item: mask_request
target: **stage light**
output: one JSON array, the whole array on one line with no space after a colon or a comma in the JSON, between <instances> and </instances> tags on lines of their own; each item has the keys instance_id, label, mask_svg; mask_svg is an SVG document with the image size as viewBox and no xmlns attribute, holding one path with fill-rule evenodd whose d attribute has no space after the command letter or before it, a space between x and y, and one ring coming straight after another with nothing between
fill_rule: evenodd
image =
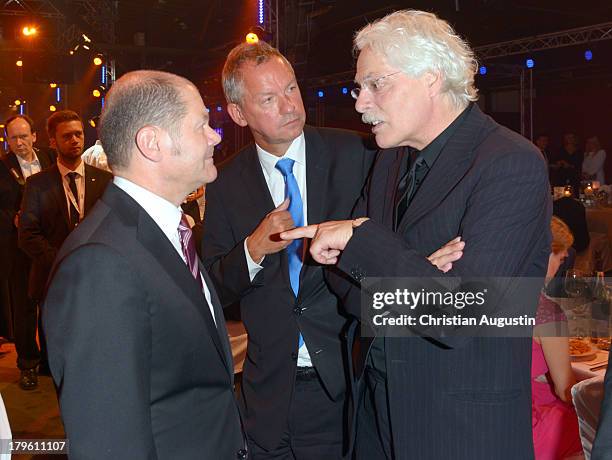
<instances>
[{"instance_id":1,"label":"stage light","mask_svg":"<svg viewBox=\"0 0 612 460\"><path fill-rule=\"evenodd\" d=\"M21 67L23 66L23 61L20 59L16 61L16 66Z\"/></svg>"},{"instance_id":2,"label":"stage light","mask_svg":"<svg viewBox=\"0 0 612 460\"><path fill-rule=\"evenodd\" d=\"M218 112L222 112L222 107L221 105L217 105L216 110Z\"/></svg>"},{"instance_id":3,"label":"stage light","mask_svg":"<svg viewBox=\"0 0 612 460\"><path fill-rule=\"evenodd\" d=\"M246 43L251 44L253 44L258 43L259 39L258 35L252 32L250 32L245 36Z\"/></svg>"},{"instance_id":4,"label":"stage light","mask_svg":"<svg viewBox=\"0 0 612 460\"><path fill-rule=\"evenodd\" d=\"M487 71L487 67L485 66L481 66L479 69L480 76L481 75L486 75Z\"/></svg>"},{"instance_id":5,"label":"stage light","mask_svg":"<svg viewBox=\"0 0 612 460\"><path fill-rule=\"evenodd\" d=\"M342 94L346 95L347 93L348 95L348 88L344 87L342 89Z\"/></svg>"},{"instance_id":6,"label":"stage light","mask_svg":"<svg viewBox=\"0 0 612 460\"><path fill-rule=\"evenodd\" d=\"M591 50L586 50L584 54L585 60L590 61L592 60L593 56L593 54Z\"/></svg>"},{"instance_id":7,"label":"stage light","mask_svg":"<svg viewBox=\"0 0 612 460\"><path fill-rule=\"evenodd\" d=\"M51 88L53 89L57 87L57 84L55 83L51 83L49 84L50 88Z\"/></svg>"},{"instance_id":8,"label":"stage light","mask_svg":"<svg viewBox=\"0 0 612 460\"><path fill-rule=\"evenodd\" d=\"M70 50L69 53L70 55L74 55L74 51L72 50Z\"/></svg>"},{"instance_id":9,"label":"stage light","mask_svg":"<svg viewBox=\"0 0 612 460\"><path fill-rule=\"evenodd\" d=\"M14 102L14 103L16 106L20 106L22 103L22 101L18 99L17 98Z\"/></svg>"},{"instance_id":10,"label":"stage light","mask_svg":"<svg viewBox=\"0 0 612 460\"><path fill-rule=\"evenodd\" d=\"M87 50L90 50L89 46L85 44L83 44L82 47Z\"/></svg>"},{"instance_id":11,"label":"stage light","mask_svg":"<svg viewBox=\"0 0 612 460\"><path fill-rule=\"evenodd\" d=\"M0 142L4 142L5 141L4 137L0 137Z\"/></svg>"},{"instance_id":12,"label":"stage light","mask_svg":"<svg viewBox=\"0 0 612 460\"><path fill-rule=\"evenodd\" d=\"M92 91L92 95L97 98L99 98L101 96L101 92L97 89L95 89Z\"/></svg>"},{"instance_id":13,"label":"stage light","mask_svg":"<svg viewBox=\"0 0 612 460\"><path fill-rule=\"evenodd\" d=\"M535 66L535 61L532 59L530 58L525 61L525 63L526 67L531 69L532 68Z\"/></svg>"},{"instance_id":14,"label":"stage light","mask_svg":"<svg viewBox=\"0 0 612 460\"><path fill-rule=\"evenodd\" d=\"M32 36L36 34L37 32L37 31L36 27L32 26L24 26L22 30L22 34L25 36Z\"/></svg>"},{"instance_id":15,"label":"stage light","mask_svg":"<svg viewBox=\"0 0 612 460\"><path fill-rule=\"evenodd\" d=\"M88 120L89 125L94 128L96 127L96 123L94 119L93 118Z\"/></svg>"},{"instance_id":16,"label":"stage light","mask_svg":"<svg viewBox=\"0 0 612 460\"><path fill-rule=\"evenodd\" d=\"M258 0L258 22L259 24L263 24L264 22L264 0Z\"/></svg>"},{"instance_id":17,"label":"stage light","mask_svg":"<svg viewBox=\"0 0 612 460\"><path fill-rule=\"evenodd\" d=\"M324 92L321 90L319 90L317 94L319 98L323 98L324 96Z\"/></svg>"},{"instance_id":18,"label":"stage light","mask_svg":"<svg viewBox=\"0 0 612 460\"><path fill-rule=\"evenodd\" d=\"M61 89L60 87L56 87L56 102L58 102L58 104L61 100Z\"/></svg>"},{"instance_id":19,"label":"stage light","mask_svg":"<svg viewBox=\"0 0 612 460\"><path fill-rule=\"evenodd\" d=\"M102 64L102 60L100 56L96 56L93 60L94 65L99 66Z\"/></svg>"},{"instance_id":20,"label":"stage light","mask_svg":"<svg viewBox=\"0 0 612 460\"><path fill-rule=\"evenodd\" d=\"M91 40L87 35L83 34L82 35L83 40L87 43L90 43L91 41Z\"/></svg>"},{"instance_id":21,"label":"stage light","mask_svg":"<svg viewBox=\"0 0 612 460\"><path fill-rule=\"evenodd\" d=\"M56 106L54 105L50 105L49 107L49 111L54 112L57 110Z\"/></svg>"}]
</instances>

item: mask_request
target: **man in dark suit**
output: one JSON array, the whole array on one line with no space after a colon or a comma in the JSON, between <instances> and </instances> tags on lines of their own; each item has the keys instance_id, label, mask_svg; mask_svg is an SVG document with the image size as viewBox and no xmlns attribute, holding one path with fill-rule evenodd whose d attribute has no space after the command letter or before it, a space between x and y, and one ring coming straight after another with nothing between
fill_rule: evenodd
<instances>
[{"instance_id":1,"label":"man in dark suit","mask_svg":"<svg viewBox=\"0 0 612 460\"><path fill-rule=\"evenodd\" d=\"M249 126L255 141L240 152L222 169L218 180L207 187L202 251L204 260L224 306L239 303L248 338L247 358L244 365L241 398L253 458L290 458L305 459L342 457L344 444L347 367L343 336L346 319L338 310L338 301L324 282L322 267L303 255L303 246L291 247L278 239L278 233L294 226L296 222L311 222L348 216L362 188L373 158L361 135L352 132L304 126L305 111L292 67L276 49L262 42L256 45L240 45L230 52L223 71L223 83L230 116L239 126Z\"/></svg>"},{"instance_id":2,"label":"man in dark suit","mask_svg":"<svg viewBox=\"0 0 612 460\"><path fill-rule=\"evenodd\" d=\"M115 177L91 214L68 238L57 257L43 311L52 374L59 390L61 414L74 458L105 459L247 459L247 453L233 386L233 370L231 353L220 302L206 273L200 268L192 233L179 206L190 192L215 179L217 173L212 156L220 136L208 125L208 115L197 88L188 81L171 73L140 71L125 74L111 87L100 122L100 138Z\"/></svg>"},{"instance_id":3,"label":"man in dark suit","mask_svg":"<svg viewBox=\"0 0 612 460\"><path fill-rule=\"evenodd\" d=\"M19 224L19 213L25 182L28 177L49 167L53 159L44 151L35 149L36 135L33 122L27 115L16 115L6 120L4 129L10 152L0 161L0 253L4 255L3 262L0 266L0 279L5 281L10 305L8 312L13 319L15 345L17 353L17 365L21 372L19 384L22 389L29 390L36 388L37 381L33 373L40 360L40 353L36 343L37 303L28 298L28 279L30 267L30 261L27 255L17 247L17 231Z\"/></svg>"},{"instance_id":4,"label":"man in dark suit","mask_svg":"<svg viewBox=\"0 0 612 460\"><path fill-rule=\"evenodd\" d=\"M607 460L612 458L612 370L612 354L610 354L604 381L604 399L602 403L596 435L593 445L591 460Z\"/></svg>"},{"instance_id":5,"label":"man in dark suit","mask_svg":"<svg viewBox=\"0 0 612 460\"><path fill-rule=\"evenodd\" d=\"M26 180L20 215L18 232L19 246L31 260L28 287L28 296L35 305L39 305L44 297L45 288L52 264L61 245L68 235L79 223L102 194L112 175L107 172L84 164L81 159L84 142L83 126L80 117L73 111L65 110L56 112L48 119L47 130L51 147L55 149L58 155L57 163ZM40 373L49 374L43 330L39 327L40 355ZM37 380L35 368L28 371L31 380Z\"/></svg>"},{"instance_id":6,"label":"man in dark suit","mask_svg":"<svg viewBox=\"0 0 612 460\"><path fill-rule=\"evenodd\" d=\"M351 314L360 319L360 282L366 277L545 277L550 245L549 225L551 208L545 161L531 143L485 116L475 104L474 75L477 67L471 51L447 23L428 13L417 11L398 11L366 27L357 34L354 43L359 53L353 96L364 121L372 124L378 145L384 149L377 158L365 192L350 221L328 222L283 233L283 239L313 237L310 251L317 262L337 265L330 279ZM357 459L533 459L530 384L531 338L432 336L421 332L418 336L399 338L379 337L361 342L363 375L360 381L361 399L358 405L355 452ZM462 258L440 271L424 257L458 235L466 243ZM532 312L534 317L537 296L534 292Z\"/></svg>"}]
</instances>

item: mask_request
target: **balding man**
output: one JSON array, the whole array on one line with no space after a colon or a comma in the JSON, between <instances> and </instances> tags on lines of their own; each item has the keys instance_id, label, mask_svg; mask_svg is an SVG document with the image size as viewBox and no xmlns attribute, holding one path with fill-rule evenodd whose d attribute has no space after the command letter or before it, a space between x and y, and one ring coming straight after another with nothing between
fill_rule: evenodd
<instances>
[{"instance_id":1,"label":"balding man","mask_svg":"<svg viewBox=\"0 0 612 460\"><path fill-rule=\"evenodd\" d=\"M102 459L245 459L247 454L233 387L233 366L222 309L207 274L201 270L192 235L179 206L190 192L217 178L212 152L221 139L210 126L206 108L196 87L184 78L163 72L137 71L121 77L109 91L100 125L100 138L115 177L91 215L73 232L58 255L43 310L52 374L59 389L61 413L73 458Z\"/></svg>"}]
</instances>

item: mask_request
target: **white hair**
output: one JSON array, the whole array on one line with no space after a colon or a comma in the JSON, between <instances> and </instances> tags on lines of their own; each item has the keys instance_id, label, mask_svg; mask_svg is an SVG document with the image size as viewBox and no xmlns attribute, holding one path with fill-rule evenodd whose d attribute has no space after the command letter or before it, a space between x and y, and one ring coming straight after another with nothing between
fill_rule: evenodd
<instances>
[{"instance_id":1,"label":"white hair","mask_svg":"<svg viewBox=\"0 0 612 460\"><path fill-rule=\"evenodd\" d=\"M474 86L474 79L478 66L472 50L464 40L458 36L449 24L431 13L415 10L402 10L390 14L385 17L367 25L357 32L354 39L354 49L357 53L368 47L385 58L387 63L412 77L417 78L427 72L439 74L443 80L442 91L448 94L455 107L464 109L470 101L478 100L477 90Z\"/></svg>"}]
</instances>

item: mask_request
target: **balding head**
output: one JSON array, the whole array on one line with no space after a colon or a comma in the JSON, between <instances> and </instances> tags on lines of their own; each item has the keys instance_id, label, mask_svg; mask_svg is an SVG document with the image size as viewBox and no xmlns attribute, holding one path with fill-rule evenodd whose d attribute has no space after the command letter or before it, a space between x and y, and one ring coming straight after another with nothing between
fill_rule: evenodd
<instances>
[{"instance_id":1,"label":"balding head","mask_svg":"<svg viewBox=\"0 0 612 460\"><path fill-rule=\"evenodd\" d=\"M127 73L114 83L106 98L105 106L100 119L99 136L108 160L109 166L115 171L126 169L130 163L132 152L136 145L136 134L143 127L149 125L157 126L169 132L174 138L178 137L179 126L187 111L184 92L187 87L194 87L192 83L181 77L167 72L139 70Z\"/></svg>"}]
</instances>

